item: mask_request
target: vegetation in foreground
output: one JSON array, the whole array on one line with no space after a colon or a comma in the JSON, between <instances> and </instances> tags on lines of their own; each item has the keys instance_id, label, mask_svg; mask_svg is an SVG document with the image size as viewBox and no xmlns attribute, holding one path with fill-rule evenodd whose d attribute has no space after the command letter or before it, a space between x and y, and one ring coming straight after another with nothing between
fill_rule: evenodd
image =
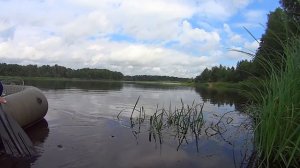
<instances>
[{"instance_id":1,"label":"vegetation in foreground","mask_svg":"<svg viewBox=\"0 0 300 168\"><path fill-rule=\"evenodd\" d=\"M252 112L254 111L255 117L254 115L256 129L255 130L255 140L257 164L258 167L300 167L300 91L300 39L291 42L285 49L284 55L286 55L285 66L283 69L272 65L267 69L270 73L270 77L269 81L264 83L264 90L258 89L261 93L257 95L256 100L260 103L254 108L252 108Z\"/></svg>"},{"instance_id":2,"label":"vegetation in foreground","mask_svg":"<svg viewBox=\"0 0 300 168\"><path fill-rule=\"evenodd\" d=\"M300 5L300 0L282 0L281 2L283 9L277 8L274 12L270 13L266 31L261 40L259 49L255 54L239 51L237 52L246 53L254 58L250 61L246 60L238 62L236 69L222 66L214 67L211 69L205 69L195 80L199 84L208 88L214 85L206 82L236 82L243 81L242 83L248 90L249 95L253 98L255 104L248 109L251 115L253 114L255 130L255 149L252 160L253 166L260 167L300 167L300 56L300 19L299 15Z\"/></svg>"},{"instance_id":3,"label":"vegetation in foreground","mask_svg":"<svg viewBox=\"0 0 300 168\"><path fill-rule=\"evenodd\" d=\"M265 32L260 41L255 38L249 31L249 34L260 44L258 49L255 54L254 51L250 52L245 51L231 50L234 52L239 52L242 54L247 54L249 57L249 59L240 61L236 64L236 67L228 67L220 65L211 68L207 68L199 75L195 79L195 83L220 82L227 82L236 83L242 81L253 80L253 78L265 79L265 80L269 79L270 75L268 71L264 66L270 64L280 68L284 67L286 57L284 51L285 46L292 37L300 38L300 19L299 15L300 7L300 0L281 0L282 8L278 8L274 11L268 15L268 20ZM262 61L264 62L262 65Z\"/></svg>"}]
</instances>

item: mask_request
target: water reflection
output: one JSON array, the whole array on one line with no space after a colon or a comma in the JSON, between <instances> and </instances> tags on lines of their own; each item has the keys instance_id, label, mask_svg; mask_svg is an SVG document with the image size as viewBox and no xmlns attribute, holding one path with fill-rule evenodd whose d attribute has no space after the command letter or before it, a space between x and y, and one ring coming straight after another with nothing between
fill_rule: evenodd
<instances>
[{"instance_id":1,"label":"water reflection","mask_svg":"<svg viewBox=\"0 0 300 168\"><path fill-rule=\"evenodd\" d=\"M122 82L118 82L100 81L78 81L58 80L50 80L52 81L46 80L25 80L25 85L29 85L39 87L37 88L52 89L69 89L73 88L87 90L120 90L123 88L123 84Z\"/></svg>"},{"instance_id":2,"label":"water reflection","mask_svg":"<svg viewBox=\"0 0 300 168\"><path fill-rule=\"evenodd\" d=\"M209 102L214 105L220 106L225 105L235 106L235 109L239 111L243 111L244 105L246 104L247 100L247 98L240 93L236 91L224 90L209 89L200 87L196 87L195 90L202 98L204 102Z\"/></svg>"},{"instance_id":3,"label":"water reflection","mask_svg":"<svg viewBox=\"0 0 300 168\"><path fill-rule=\"evenodd\" d=\"M174 83L160 83L156 82L158 83L152 82L127 82L125 83L127 87L130 87L142 89L147 89L162 90L166 90L173 89L171 90L178 89L187 89L188 87L178 85L180 84Z\"/></svg>"},{"instance_id":4,"label":"water reflection","mask_svg":"<svg viewBox=\"0 0 300 168\"><path fill-rule=\"evenodd\" d=\"M235 166L243 167L247 166L248 160L251 154L251 139L252 131L251 122L246 115L242 115L237 111L230 111L226 112L221 115L215 112L211 112L213 119L208 119L206 114L202 111L204 103L199 104L195 103L190 105L182 103L182 105L174 109L170 105L169 109L157 107L154 114L150 116L145 114L147 113L144 108L137 105L139 98L131 113L139 113L133 117L120 119L118 114L118 119L123 126L130 128L137 144L140 142L140 137L144 137L148 133L148 141L154 143L161 151L164 144L172 142L177 151L182 150L192 153L196 152L205 155L207 151L210 153L215 146L208 145L213 144L220 147L217 148L224 148L231 152L220 152L219 155L228 157L232 157L232 160ZM203 151L203 141L210 142L205 144L210 146L208 149Z\"/></svg>"},{"instance_id":5,"label":"water reflection","mask_svg":"<svg viewBox=\"0 0 300 168\"><path fill-rule=\"evenodd\" d=\"M25 130L27 134L31 140L37 152L37 156L30 158L15 158L5 155L6 154L0 155L0 167L3 168L29 168L31 167L31 163L35 162L42 154L43 143L44 143L47 138L49 134L49 130L47 121L44 119L43 119L37 123L33 126L26 129Z\"/></svg>"},{"instance_id":6,"label":"water reflection","mask_svg":"<svg viewBox=\"0 0 300 168\"><path fill-rule=\"evenodd\" d=\"M40 87L45 94L49 103L49 110L46 116L46 121L39 123L35 126L26 130L40 155L32 161L0 157L0 167L29 167L33 168L74 167L115 167L119 168L144 167L188 167L192 168L205 167L238 167L244 163L243 158L239 153L247 153L242 145L251 148L251 145L245 145L245 139L249 139L246 126L241 124L248 117L236 110L241 105L240 96L234 93L209 91L188 87L146 84L109 82L59 81L26 81L25 84ZM186 105L191 105L194 100L198 103L204 103L203 112L203 117L205 121L203 125L193 125L191 131L185 132L187 116L183 117L181 121L181 129L164 125L162 131L158 130L160 119L159 113L156 114L157 118L155 122L156 126L152 127L151 142L149 135L149 116L154 115L157 103L168 110L170 103L180 109L181 98ZM141 114L145 119L143 123L135 119L133 127L129 120L134 104L139 96L141 96L140 105L145 107L146 112ZM118 113L124 109L129 109L122 112L120 116L121 120L115 120ZM132 118L140 117L140 113L135 113ZM222 117L227 111L235 111L229 113ZM160 134L153 135L154 131ZM163 116L164 120L168 118Z\"/></svg>"},{"instance_id":7,"label":"water reflection","mask_svg":"<svg viewBox=\"0 0 300 168\"><path fill-rule=\"evenodd\" d=\"M47 138L49 134L48 122L44 119L41 120L33 126L30 127L26 129L25 130L32 142L34 146L42 146L45 141Z\"/></svg>"}]
</instances>

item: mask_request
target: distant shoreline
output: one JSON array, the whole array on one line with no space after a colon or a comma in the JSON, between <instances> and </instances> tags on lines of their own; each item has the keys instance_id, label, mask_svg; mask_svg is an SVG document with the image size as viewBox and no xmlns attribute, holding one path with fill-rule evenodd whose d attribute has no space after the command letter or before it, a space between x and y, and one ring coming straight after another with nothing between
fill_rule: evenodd
<instances>
[{"instance_id":1,"label":"distant shoreline","mask_svg":"<svg viewBox=\"0 0 300 168\"><path fill-rule=\"evenodd\" d=\"M241 88L241 84L239 83L219 82L196 83L192 81L188 82L176 81L156 81L136 80L121 80L101 79L93 79L73 78L53 77L30 77L10 76L0 76L0 80L24 80L26 85L26 80L30 80L49 81L71 81L77 82L75 81L82 82L86 81L91 82L106 82L113 83L111 82L122 83L129 83L146 84L150 84L157 85L155 84L162 85L169 85L176 86L174 85L183 86L198 87L215 90L229 90L236 91Z\"/></svg>"},{"instance_id":2,"label":"distant shoreline","mask_svg":"<svg viewBox=\"0 0 300 168\"><path fill-rule=\"evenodd\" d=\"M32 80L51 81L80 81L85 82L83 81L98 82L118 82L131 83L135 83L154 84L160 84L177 85L186 85L187 82L175 81L153 81L135 80L136 81L128 80L121 80L103 79L90 79L76 78L72 78L54 77L29 77L11 76L0 76L0 80L21 80L25 81L28 80Z\"/></svg>"}]
</instances>

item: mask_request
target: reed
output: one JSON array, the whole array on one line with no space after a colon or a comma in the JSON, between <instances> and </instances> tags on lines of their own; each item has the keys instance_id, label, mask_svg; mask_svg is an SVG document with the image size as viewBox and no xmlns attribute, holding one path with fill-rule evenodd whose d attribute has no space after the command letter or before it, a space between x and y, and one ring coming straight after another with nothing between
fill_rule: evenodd
<instances>
[{"instance_id":1,"label":"reed","mask_svg":"<svg viewBox=\"0 0 300 168\"><path fill-rule=\"evenodd\" d=\"M287 43L285 48L284 67L275 67L270 63L265 64L270 77L269 80L262 81L263 85L263 89L257 89L256 99L259 103L252 110L255 126L256 167L300 167L300 56L300 39L296 39Z\"/></svg>"},{"instance_id":2,"label":"reed","mask_svg":"<svg viewBox=\"0 0 300 168\"><path fill-rule=\"evenodd\" d=\"M149 141L153 141L158 142L161 144L163 143L163 131L168 130L166 131L170 133L174 133L174 136L178 141L177 151L179 149L183 142L188 142L187 138L192 135L196 142L198 152L198 140L205 122L204 120L203 111L204 103L196 104L193 101L192 105L185 105L181 99L181 104L179 108L177 107L172 108L171 102L168 109L162 107L161 109L157 104L155 112L151 115L147 115L143 106L137 107L140 97L139 97L136 102L131 113L130 120L130 128L134 129L133 132L134 135L137 139L137 135L141 132L141 126L145 121L149 121L149 124L145 124L149 126L148 132L149 130ZM120 115L124 110L119 112L117 118L119 119ZM134 115L137 117L133 117L134 113L138 113L138 115Z\"/></svg>"}]
</instances>

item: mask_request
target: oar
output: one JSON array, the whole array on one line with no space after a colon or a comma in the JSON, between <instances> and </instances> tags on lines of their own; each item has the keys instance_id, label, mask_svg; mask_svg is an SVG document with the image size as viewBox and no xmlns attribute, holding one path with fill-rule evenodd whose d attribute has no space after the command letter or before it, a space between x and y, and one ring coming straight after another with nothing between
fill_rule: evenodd
<instances>
[{"instance_id":1,"label":"oar","mask_svg":"<svg viewBox=\"0 0 300 168\"><path fill-rule=\"evenodd\" d=\"M0 105L0 136L6 153L10 155L12 155L16 157L22 157L27 156L32 157L35 153L35 151L33 145L31 141L27 135L17 122L7 113L3 110L1 103ZM3 87L1 81L0 84L0 96L2 95Z\"/></svg>"},{"instance_id":2,"label":"oar","mask_svg":"<svg viewBox=\"0 0 300 168\"><path fill-rule=\"evenodd\" d=\"M0 82L0 96L2 96L3 90L3 85L1 81Z\"/></svg>"},{"instance_id":3,"label":"oar","mask_svg":"<svg viewBox=\"0 0 300 168\"><path fill-rule=\"evenodd\" d=\"M0 134L5 151L7 154L12 155L16 157L23 157L27 156L30 157L34 155L35 151L33 145L31 141L27 135L17 122L7 113L6 114L3 110L2 105L0 105Z\"/></svg>"}]
</instances>

